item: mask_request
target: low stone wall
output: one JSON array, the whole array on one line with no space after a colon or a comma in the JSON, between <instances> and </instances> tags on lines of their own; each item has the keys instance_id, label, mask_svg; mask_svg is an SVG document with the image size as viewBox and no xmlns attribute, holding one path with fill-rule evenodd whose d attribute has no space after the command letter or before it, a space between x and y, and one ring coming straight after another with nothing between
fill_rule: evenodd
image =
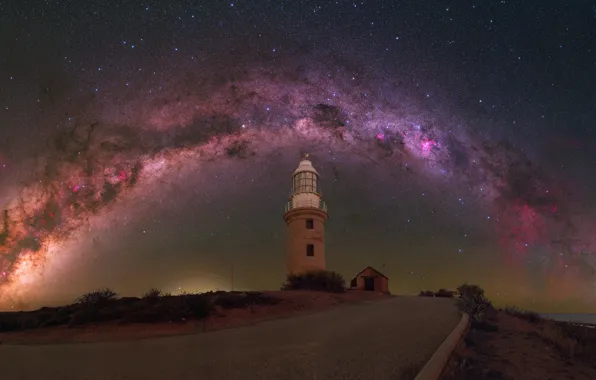
<instances>
[{"instance_id":1,"label":"low stone wall","mask_svg":"<svg viewBox=\"0 0 596 380\"><path fill-rule=\"evenodd\" d=\"M463 338L465 337L470 326L470 322L468 314L463 314L461 321L458 324L443 342L415 378L415 380L439 380L452 354L459 345L463 342Z\"/></svg>"}]
</instances>

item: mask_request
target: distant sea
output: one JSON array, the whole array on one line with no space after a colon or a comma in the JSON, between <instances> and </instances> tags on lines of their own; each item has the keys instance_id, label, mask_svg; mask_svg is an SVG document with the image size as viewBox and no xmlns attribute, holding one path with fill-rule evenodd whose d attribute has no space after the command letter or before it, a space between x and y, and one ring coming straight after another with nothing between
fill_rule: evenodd
<instances>
[{"instance_id":1,"label":"distant sea","mask_svg":"<svg viewBox=\"0 0 596 380\"><path fill-rule=\"evenodd\" d=\"M552 319L556 321L569 322L574 323L585 324L589 324L596 325L596 314L568 314L559 313L555 314L541 314L543 317Z\"/></svg>"}]
</instances>

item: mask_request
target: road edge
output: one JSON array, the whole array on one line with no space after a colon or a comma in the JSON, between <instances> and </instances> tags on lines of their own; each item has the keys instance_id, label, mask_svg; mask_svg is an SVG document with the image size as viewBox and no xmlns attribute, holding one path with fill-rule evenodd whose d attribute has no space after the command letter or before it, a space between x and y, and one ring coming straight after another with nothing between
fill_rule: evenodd
<instances>
[{"instance_id":1,"label":"road edge","mask_svg":"<svg viewBox=\"0 0 596 380\"><path fill-rule=\"evenodd\" d=\"M442 374L453 352L462 340L470 326L469 314L464 313L460 321L439 347L420 371L414 380L438 380Z\"/></svg>"}]
</instances>

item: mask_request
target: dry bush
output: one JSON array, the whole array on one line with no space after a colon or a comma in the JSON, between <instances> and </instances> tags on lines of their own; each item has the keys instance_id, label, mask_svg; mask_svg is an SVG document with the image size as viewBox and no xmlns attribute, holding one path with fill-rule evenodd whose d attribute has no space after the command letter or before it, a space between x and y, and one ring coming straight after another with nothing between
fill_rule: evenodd
<instances>
[{"instance_id":1,"label":"dry bush","mask_svg":"<svg viewBox=\"0 0 596 380\"><path fill-rule=\"evenodd\" d=\"M454 298L454 292L442 288L435 292L428 290L419 292L418 296L425 297L433 297L450 298Z\"/></svg>"},{"instance_id":2,"label":"dry bush","mask_svg":"<svg viewBox=\"0 0 596 380\"><path fill-rule=\"evenodd\" d=\"M124 324L131 323L149 323L172 322L183 322L189 320L197 320L206 318L213 311L213 306L209 297L204 294L193 294L187 293L182 295L172 296L165 296L158 298L156 302L148 304L144 307L133 310L120 318L120 323Z\"/></svg>"},{"instance_id":3,"label":"dry bush","mask_svg":"<svg viewBox=\"0 0 596 380\"><path fill-rule=\"evenodd\" d=\"M21 324L18 319L16 313L2 313L0 316L0 332L16 331L21 329Z\"/></svg>"},{"instance_id":4,"label":"dry bush","mask_svg":"<svg viewBox=\"0 0 596 380\"><path fill-rule=\"evenodd\" d=\"M71 318L70 317L71 311L65 307L53 308L45 307L34 311L7 313L0 313L0 332L14 331L32 329L44 327L48 327L68 324Z\"/></svg>"},{"instance_id":5,"label":"dry bush","mask_svg":"<svg viewBox=\"0 0 596 380\"><path fill-rule=\"evenodd\" d=\"M142 297L142 298L147 299L152 299L159 298L161 295L162 297L162 292L160 289L154 288L152 288L146 292Z\"/></svg>"},{"instance_id":6,"label":"dry bush","mask_svg":"<svg viewBox=\"0 0 596 380\"><path fill-rule=\"evenodd\" d=\"M169 322L169 321L165 314L159 310L153 310L149 309L147 310L141 310L131 313L125 315L119 322L120 324L145 323L150 323Z\"/></svg>"},{"instance_id":7,"label":"dry bush","mask_svg":"<svg viewBox=\"0 0 596 380\"><path fill-rule=\"evenodd\" d=\"M184 294L176 296L163 297L159 305L163 311L168 321L179 321L189 319L202 319L207 317L211 312L213 306L209 297L203 294Z\"/></svg>"},{"instance_id":8,"label":"dry bush","mask_svg":"<svg viewBox=\"0 0 596 380\"><path fill-rule=\"evenodd\" d=\"M438 291L434 293L435 298L436 297L449 298L453 298L454 296L453 292L449 291L445 289L439 289Z\"/></svg>"},{"instance_id":9,"label":"dry bush","mask_svg":"<svg viewBox=\"0 0 596 380\"><path fill-rule=\"evenodd\" d=\"M221 307L225 309L232 309L245 308L257 305L263 306L266 305L273 305L279 303L280 299L265 294L260 292L226 292L212 296L213 304Z\"/></svg>"},{"instance_id":10,"label":"dry bush","mask_svg":"<svg viewBox=\"0 0 596 380\"><path fill-rule=\"evenodd\" d=\"M64 325L68 324L70 318L69 311L63 308L57 308L50 311L48 318L42 317L40 319L39 327L50 327L55 326Z\"/></svg>"},{"instance_id":11,"label":"dry bush","mask_svg":"<svg viewBox=\"0 0 596 380\"><path fill-rule=\"evenodd\" d=\"M342 293L346 291L345 282L344 278L336 272L323 270L313 270L298 274L289 274L286 279L286 281L280 290L309 290L330 292L337 293Z\"/></svg>"},{"instance_id":12,"label":"dry bush","mask_svg":"<svg viewBox=\"0 0 596 380\"><path fill-rule=\"evenodd\" d=\"M97 322L100 318L98 310L93 308L85 308L71 314L68 324L69 327L85 325L90 323Z\"/></svg>"},{"instance_id":13,"label":"dry bush","mask_svg":"<svg viewBox=\"0 0 596 380\"><path fill-rule=\"evenodd\" d=\"M434 297L435 295L436 294L432 291L420 291L420 294L419 292L418 296L423 297Z\"/></svg>"},{"instance_id":14,"label":"dry bush","mask_svg":"<svg viewBox=\"0 0 596 380\"><path fill-rule=\"evenodd\" d=\"M106 289L101 289L86 293L79 297L76 301L77 303L87 305L95 305L104 304L109 301L115 300L117 297L117 293L112 290L108 288L104 288Z\"/></svg>"},{"instance_id":15,"label":"dry bush","mask_svg":"<svg viewBox=\"0 0 596 380\"><path fill-rule=\"evenodd\" d=\"M504 309L505 313L510 315L527 321L533 324L539 324L544 322L544 318L543 318L537 313L532 311L524 310L514 307L509 306Z\"/></svg>"},{"instance_id":16,"label":"dry bush","mask_svg":"<svg viewBox=\"0 0 596 380\"><path fill-rule=\"evenodd\" d=\"M167 297L172 295L172 294L168 292L164 292L157 288L151 288L144 294L143 294L142 298L145 299L155 301L157 300L161 297ZM183 293L186 294L188 293Z\"/></svg>"}]
</instances>

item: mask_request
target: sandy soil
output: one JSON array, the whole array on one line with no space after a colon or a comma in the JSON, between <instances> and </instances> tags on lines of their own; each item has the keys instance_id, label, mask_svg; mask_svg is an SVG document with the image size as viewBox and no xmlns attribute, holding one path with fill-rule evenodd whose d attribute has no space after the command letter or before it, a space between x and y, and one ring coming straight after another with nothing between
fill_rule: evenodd
<instances>
[{"instance_id":1,"label":"sandy soil","mask_svg":"<svg viewBox=\"0 0 596 380\"><path fill-rule=\"evenodd\" d=\"M461 345L456 350L446 369L442 380L476 380L487 379L544 380L562 380L566 379L585 380L596 380L596 357L593 352L596 341L596 329L560 324L550 321L530 322L500 311L492 323L497 328L471 328Z\"/></svg>"},{"instance_id":2,"label":"sandy soil","mask_svg":"<svg viewBox=\"0 0 596 380\"><path fill-rule=\"evenodd\" d=\"M218 308L213 315L202 321L189 321L185 323L135 324L124 325L114 324L103 324L80 327L71 327L63 326L35 329L13 332L0 333L0 343L17 344L47 344L77 342L89 342L131 340L162 336L190 334L234 328L253 324L268 320L316 312L347 303L367 302L385 299L390 296L372 292L350 291L340 294L300 291L268 291L263 293L282 299L279 304L266 306L256 306L245 309L224 309Z\"/></svg>"}]
</instances>

